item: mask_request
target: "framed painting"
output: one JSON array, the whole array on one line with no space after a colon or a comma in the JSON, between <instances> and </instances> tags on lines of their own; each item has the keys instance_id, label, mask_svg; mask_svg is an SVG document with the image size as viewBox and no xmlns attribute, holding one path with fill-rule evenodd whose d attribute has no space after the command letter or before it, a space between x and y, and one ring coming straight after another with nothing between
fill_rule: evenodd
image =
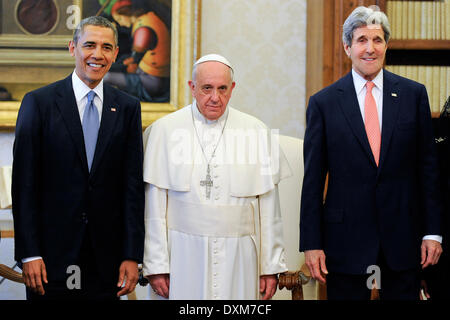
<instances>
[{"instance_id":1,"label":"framed painting","mask_svg":"<svg viewBox=\"0 0 450 320\"><path fill-rule=\"evenodd\" d=\"M74 58L69 55L68 44L72 38L73 30L82 18L93 15L103 15L116 24L119 34L119 56L104 81L131 93L141 100L143 128L147 126L157 119L191 102L191 96L187 83L191 75L193 62L198 58L200 45L201 0L0 0L0 79L0 130L14 130L21 99L29 91L66 77L74 70ZM157 61L151 59L155 52L150 50L138 53L139 60L133 64L125 63L132 56L137 54L134 50L133 37L141 25L148 26L161 40L164 36L168 42L165 49L160 48L156 55L163 58ZM150 91L151 86L147 86L147 73L150 80L162 79L156 87L163 88L160 92ZM151 68L156 62L157 66L156 75ZM121 83L125 83L129 87L121 87ZM155 27L144 24L156 23Z\"/></svg>"}]
</instances>

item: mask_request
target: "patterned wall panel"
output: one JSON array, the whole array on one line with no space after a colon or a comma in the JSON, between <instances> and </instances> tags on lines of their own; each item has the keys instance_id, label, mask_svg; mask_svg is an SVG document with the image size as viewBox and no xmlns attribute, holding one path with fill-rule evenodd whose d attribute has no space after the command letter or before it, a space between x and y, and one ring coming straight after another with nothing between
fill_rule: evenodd
<instances>
[{"instance_id":1,"label":"patterned wall panel","mask_svg":"<svg viewBox=\"0 0 450 320\"><path fill-rule=\"evenodd\" d=\"M306 0L229 0L225 1L217 0L203 0L202 5L202 19L201 54L218 53L227 57L234 67L236 87L231 100L231 104L238 109L256 116L265 122L269 127L280 130L281 134L303 138L305 126L305 86L306 52Z\"/></svg>"}]
</instances>

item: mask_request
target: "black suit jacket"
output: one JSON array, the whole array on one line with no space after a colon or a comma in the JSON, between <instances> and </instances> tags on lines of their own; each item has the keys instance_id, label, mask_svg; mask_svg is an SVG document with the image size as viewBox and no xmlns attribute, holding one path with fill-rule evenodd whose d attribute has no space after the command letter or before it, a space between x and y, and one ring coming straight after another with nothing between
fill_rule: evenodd
<instances>
[{"instance_id":1,"label":"black suit jacket","mask_svg":"<svg viewBox=\"0 0 450 320\"><path fill-rule=\"evenodd\" d=\"M418 267L420 262L420 246L423 235L440 235L441 206L438 194L438 171L428 99L425 86L383 70L383 101L382 136L379 167L375 162L367 137L354 86L351 72L336 82L311 97L307 110L307 124L304 141L304 154L305 172L302 191L300 225L300 250L323 249L326 255L326 263L329 271L351 274L365 274L369 265L376 265L378 254L382 251L390 267L395 270L404 270ZM328 171L329 175L328 189L325 202L323 202L324 181Z\"/></svg>"},{"instance_id":2,"label":"black suit jacket","mask_svg":"<svg viewBox=\"0 0 450 320\"><path fill-rule=\"evenodd\" d=\"M42 255L47 271L49 281L67 279L67 266L76 264L85 233L89 233L98 269L104 280L113 283L117 282L120 263L126 259L142 262L144 235L144 191L142 174L143 166L143 153L140 105L138 100L104 83L104 102L96 149L91 170L88 170L81 122L72 86L71 75L65 79L26 94L22 101L17 120L13 152L12 195L15 236L15 259L19 261L24 258Z\"/></svg>"}]
</instances>

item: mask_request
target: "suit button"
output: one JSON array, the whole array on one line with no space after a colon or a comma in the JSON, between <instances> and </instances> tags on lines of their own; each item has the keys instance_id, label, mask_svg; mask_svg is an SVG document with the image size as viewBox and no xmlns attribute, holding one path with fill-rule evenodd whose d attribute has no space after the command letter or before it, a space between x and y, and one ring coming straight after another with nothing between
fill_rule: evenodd
<instances>
[{"instance_id":1,"label":"suit button","mask_svg":"<svg viewBox=\"0 0 450 320\"><path fill-rule=\"evenodd\" d=\"M81 215L82 216L82 220L86 225L88 222L87 214L83 212Z\"/></svg>"}]
</instances>

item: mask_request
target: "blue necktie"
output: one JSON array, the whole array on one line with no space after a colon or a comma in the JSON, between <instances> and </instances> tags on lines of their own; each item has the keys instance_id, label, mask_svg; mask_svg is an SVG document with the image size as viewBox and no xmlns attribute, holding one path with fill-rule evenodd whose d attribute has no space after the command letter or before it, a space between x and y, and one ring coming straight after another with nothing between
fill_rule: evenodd
<instances>
[{"instance_id":1,"label":"blue necktie","mask_svg":"<svg viewBox=\"0 0 450 320\"><path fill-rule=\"evenodd\" d=\"M87 95L88 100L86 106L83 117L82 123L84 139L89 171L90 171L95 151L98 133L99 125L99 116L98 111L94 104L95 91L90 91Z\"/></svg>"}]
</instances>

